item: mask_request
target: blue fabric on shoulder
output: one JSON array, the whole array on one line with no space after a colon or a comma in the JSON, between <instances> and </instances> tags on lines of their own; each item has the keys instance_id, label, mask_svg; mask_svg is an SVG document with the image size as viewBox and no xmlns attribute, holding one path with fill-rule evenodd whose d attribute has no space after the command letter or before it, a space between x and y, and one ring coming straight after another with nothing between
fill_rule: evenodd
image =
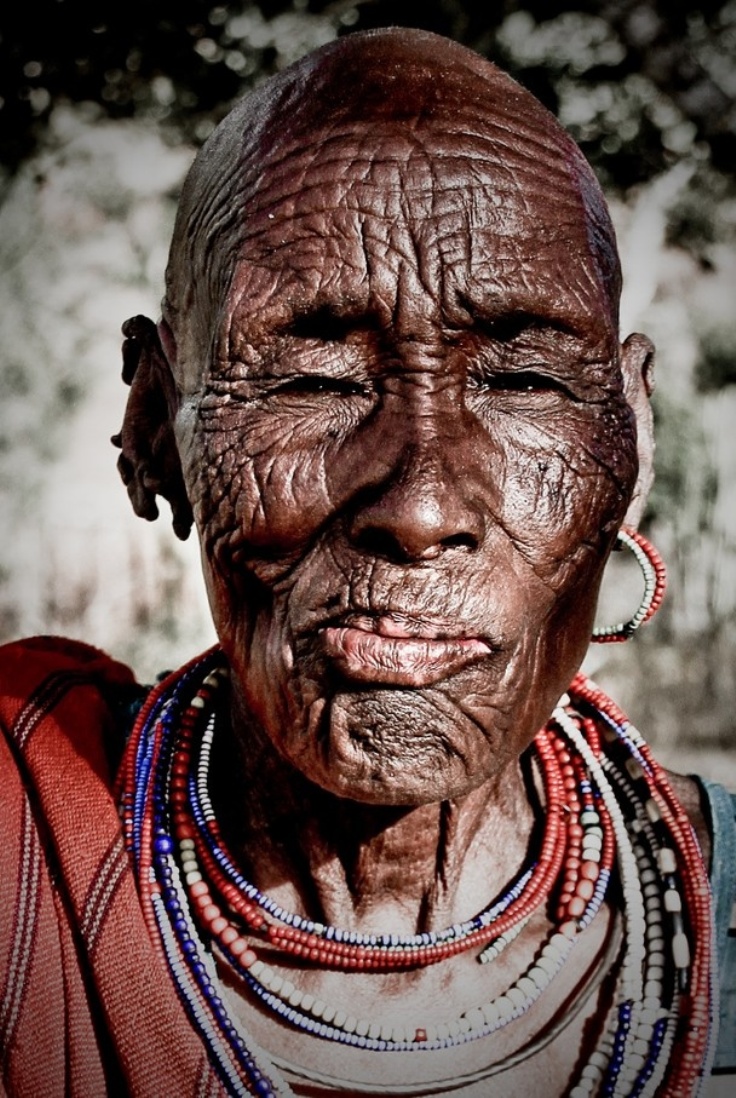
<instances>
[{"instance_id":1,"label":"blue fabric on shoulder","mask_svg":"<svg viewBox=\"0 0 736 1098\"><path fill-rule=\"evenodd\" d=\"M715 906L715 915L720 993L720 1017L717 1048L713 1065L714 1075L736 1073L736 796L717 783L697 778L707 798L713 843L710 877Z\"/></svg>"}]
</instances>

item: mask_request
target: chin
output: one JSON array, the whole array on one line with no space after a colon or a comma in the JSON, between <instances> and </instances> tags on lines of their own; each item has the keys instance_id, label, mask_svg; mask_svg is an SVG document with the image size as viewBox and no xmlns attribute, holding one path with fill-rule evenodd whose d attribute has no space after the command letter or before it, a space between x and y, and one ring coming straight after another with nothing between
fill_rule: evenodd
<instances>
[{"instance_id":1,"label":"chin","mask_svg":"<svg viewBox=\"0 0 736 1098\"><path fill-rule=\"evenodd\" d=\"M459 798L475 789L507 763L506 752L496 751L480 727L436 691L382 689L338 694L322 709L318 725L311 727L297 752L287 751L289 759L310 781L339 797L373 805L416 806Z\"/></svg>"},{"instance_id":2,"label":"chin","mask_svg":"<svg viewBox=\"0 0 736 1098\"><path fill-rule=\"evenodd\" d=\"M435 774L437 775L383 773L367 766L362 773L356 773L355 768L348 772L334 766L320 773L319 785L327 792L342 799L376 807L412 808L460 799L466 795L483 782L483 777L477 777L473 781L465 775Z\"/></svg>"}]
</instances>

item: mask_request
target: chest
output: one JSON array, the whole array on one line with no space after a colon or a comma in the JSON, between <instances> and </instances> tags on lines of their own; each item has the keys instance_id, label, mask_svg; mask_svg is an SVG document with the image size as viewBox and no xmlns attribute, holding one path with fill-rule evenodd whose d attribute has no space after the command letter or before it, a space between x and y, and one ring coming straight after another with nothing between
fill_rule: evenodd
<instances>
[{"instance_id":1,"label":"chest","mask_svg":"<svg viewBox=\"0 0 736 1098\"><path fill-rule=\"evenodd\" d=\"M308 983L307 1008L317 999L320 1013L330 1024L330 1037L290 1025L259 1008L236 986L229 987L229 1001L241 1022L267 1052L295 1094L310 1098L334 1096L383 1095L423 1098L432 1095L466 1098L542 1093L550 1097L569 1093L605 1029L608 998L607 986L610 969L615 966L618 938L615 928L604 918L577 954L571 955L546 992L505 1021L503 1011L509 1009L507 992L520 959L515 955L496 968L480 965L471 957L448 968L395 975L389 979L333 973ZM361 1036L370 1043L387 1037L385 1049L361 1047ZM402 1032L412 1049L395 1047ZM501 1012L498 1024L488 1032L496 1008ZM332 1004L342 1005L335 1018Z\"/></svg>"}]
</instances>

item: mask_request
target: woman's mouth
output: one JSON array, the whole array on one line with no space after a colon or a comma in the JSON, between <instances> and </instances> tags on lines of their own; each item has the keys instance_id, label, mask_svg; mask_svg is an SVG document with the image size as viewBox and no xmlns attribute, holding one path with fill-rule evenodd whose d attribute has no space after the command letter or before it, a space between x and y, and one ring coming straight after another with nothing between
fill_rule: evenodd
<instances>
[{"instance_id":1,"label":"woman's mouth","mask_svg":"<svg viewBox=\"0 0 736 1098\"><path fill-rule=\"evenodd\" d=\"M356 616L343 626L328 626L321 630L325 652L344 676L355 681L396 686L423 687L449 677L470 664L491 655L493 648L485 641L476 637L438 636L436 629L424 622L404 621L392 616L372 617Z\"/></svg>"}]
</instances>

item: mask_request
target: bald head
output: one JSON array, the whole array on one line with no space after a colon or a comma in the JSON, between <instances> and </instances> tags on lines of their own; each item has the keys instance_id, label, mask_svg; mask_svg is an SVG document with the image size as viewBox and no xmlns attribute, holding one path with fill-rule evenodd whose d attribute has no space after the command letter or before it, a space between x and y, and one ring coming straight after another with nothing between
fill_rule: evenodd
<instances>
[{"instance_id":1,"label":"bald head","mask_svg":"<svg viewBox=\"0 0 736 1098\"><path fill-rule=\"evenodd\" d=\"M431 33L397 28L350 35L309 54L242 100L231 112L200 151L184 184L170 255L164 315L176 338L180 372L186 388L195 384L204 357L215 351L211 337L222 317L245 242L257 236L264 221L286 224L294 215L294 200L308 188L314 195L310 230L302 214L303 232L321 233L318 216L350 205L350 194L360 187L384 191L386 216L393 217L391 195L402 205L398 192L423 189L433 212L449 206L467 220L468 232L481 229L473 215L481 198L496 211L494 230L497 235L527 239L531 255L540 255L554 281L576 255L593 262L600 291L600 308L616 319L621 276L612 226L599 185L578 148L548 111L510 77L472 51ZM435 181L434 193L417 181L419 171Z\"/></svg>"}]
</instances>

